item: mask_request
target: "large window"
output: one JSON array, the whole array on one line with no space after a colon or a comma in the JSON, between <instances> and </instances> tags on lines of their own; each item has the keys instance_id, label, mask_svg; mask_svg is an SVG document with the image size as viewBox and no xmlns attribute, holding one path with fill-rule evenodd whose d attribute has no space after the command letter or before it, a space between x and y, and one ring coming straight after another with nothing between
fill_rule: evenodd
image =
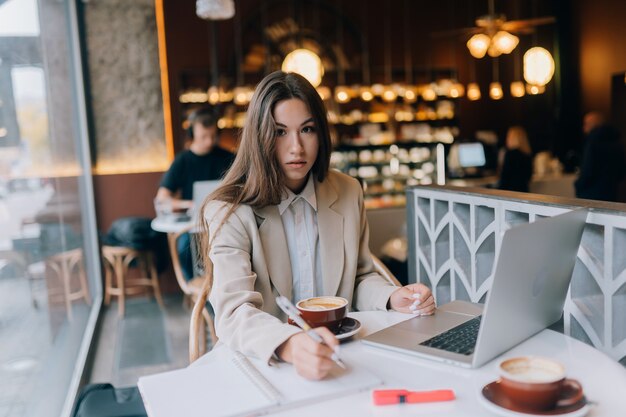
<instances>
[{"instance_id":1,"label":"large window","mask_svg":"<svg viewBox=\"0 0 626 417\"><path fill-rule=\"evenodd\" d=\"M101 293L84 105L84 98L74 2L70 0L0 0L0 416L56 416L68 414L77 387L99 309Z\"/></svg>"}]
</instances>

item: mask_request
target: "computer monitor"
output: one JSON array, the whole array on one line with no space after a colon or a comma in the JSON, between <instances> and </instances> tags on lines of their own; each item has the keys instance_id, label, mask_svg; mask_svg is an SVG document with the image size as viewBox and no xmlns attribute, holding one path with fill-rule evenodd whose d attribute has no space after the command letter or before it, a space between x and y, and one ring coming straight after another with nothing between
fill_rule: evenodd
<instances>
[{"instance_id":1,"label":"computer monitor","mask_svg":"<svg viewBox=\"0 0 626 417\"><path fill-rule=\"evenodd\" d=\"M470 143L458 143L458 158L460 167L465 168L471 168L482 167L486 164L486 160L485 151L482 143L478 142L474 142Z\"/></svg>"}]
</instances>

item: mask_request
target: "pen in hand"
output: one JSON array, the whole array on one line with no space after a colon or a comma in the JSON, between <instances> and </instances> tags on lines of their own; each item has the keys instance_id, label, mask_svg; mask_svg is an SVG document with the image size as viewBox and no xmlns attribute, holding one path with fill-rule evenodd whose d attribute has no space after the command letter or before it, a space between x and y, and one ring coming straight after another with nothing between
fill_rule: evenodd
<instances>
[{"instance_id":1,"label":"pen in hand","mask_svg":"<svg viewBox=\"0 0 626 417\"><path fill-rule=\"evenodd\" d=\"M316 342L321 344L325 344L321 335L314 330L301 316L296 307L292 304L290 300L283 296L278 296L276 299L277 304L286 315L290 318L312 339ZM335 347L331 359L339 366L343 369L347 369L345 365L338 356L338 347Z\"/></svg>"}]
</instances>

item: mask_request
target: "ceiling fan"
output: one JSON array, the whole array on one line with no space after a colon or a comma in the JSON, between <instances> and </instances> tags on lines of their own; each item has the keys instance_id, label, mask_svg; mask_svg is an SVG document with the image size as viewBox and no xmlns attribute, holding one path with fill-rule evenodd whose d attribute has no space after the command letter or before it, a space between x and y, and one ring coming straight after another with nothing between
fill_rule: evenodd
<instances>
[{"instance_id":1,"label":"ceiling fan","mask_svg":"<svg viewBox=\"0 0 626 417\"><path fill-rule=\"evenodd\" d=\"M502 54L507 54L513 51L519 42L519 38L513 34L525 35L533 33L536 27L541 25L552 24L557 20L553 17L549 16L519 20L507 20L505 14L495 13L494 0L489 0L488 7L488 14L478 17L475 21L476 27L465 28L433 33L432 36L436 38L461 35L465 37L472 35L467 42L467 46L471 54L477 58L481 58L488 54L492 57L496 57Z\"/></svg>"}]
</instances>

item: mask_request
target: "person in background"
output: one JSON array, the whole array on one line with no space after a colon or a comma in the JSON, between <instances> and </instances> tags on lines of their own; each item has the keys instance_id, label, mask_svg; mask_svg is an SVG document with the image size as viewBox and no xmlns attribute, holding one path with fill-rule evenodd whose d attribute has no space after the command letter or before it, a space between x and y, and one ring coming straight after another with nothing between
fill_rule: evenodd
<instances>
[{"instance_id":1,"label":"person in background","mask_svg":"<svg viewBox=\"0 0 626 417\"><path fill-rule=\"evenodd\" d=\"M601 113L593 111L585 115L583 121L583 130L586 136L579 176L575 183L576 197L580 198L609 201L617 201L618 186L626 173L624 150L620 138L619 131L606 123L605 117Z\"/></svg>"},{"instance_id":2,"label":"person in background","mask_svg":"<svg viewBox=\"0 0 626 417\"><path fill-rule=\"evenodd\" d=\"M529 183L532 176L532 154L527 134L524 128L520 126L512 126L507 132L503 161L501 167L498 188L504 190L524 192L529 192Z\"/></svg>"},{"instance_id":3,"label":"person in background","mask_svg":"<svg viewBox=\"0 0 626 417\"><path fill-rule=\"evenodd\" d=\"M188 119L189 126L188 131L191 141L189 148L179 153L168 170L163 177L156 195L156 203L168 202L172 211L184 211L193 207L193 184L197 181L216 180L222 178L234 159L234 155L218 146L219 138L217 123L218 117L212 108L202 108L191 113ZM178 240L178 247L183 274L187 280L193 279L194 274L189 234L184 234Z\"/></svg>"},{"instance_id":4,"label":"person in background","mask_svg":"<svg viewBox=\"0 0 626 417\"><path fill-rule=\"evenodd\" d=\"M275 300L280 294L295 302L313 296L339 296L347 298L351 307L358 310L392 310L423 315L432 314L436 307L429 288L422 284L396 287L376 272L368 246L369 234L361 186L356 179L330 169L331 142L325 107L315 88L299 74L277 71L265 77L256 88L248 109L237 155L221 186L210 197L203 207L204 265L212 265L213 284L209 299L215 311L215 326L220 341L233 349L268 362L275 358L293 364L298 374L309 379L322 379L334 366L331 356L339 341L326 327L316 328L326 344L317 344L299 328L287 323Z\"/></svg>"}]
</instances>

